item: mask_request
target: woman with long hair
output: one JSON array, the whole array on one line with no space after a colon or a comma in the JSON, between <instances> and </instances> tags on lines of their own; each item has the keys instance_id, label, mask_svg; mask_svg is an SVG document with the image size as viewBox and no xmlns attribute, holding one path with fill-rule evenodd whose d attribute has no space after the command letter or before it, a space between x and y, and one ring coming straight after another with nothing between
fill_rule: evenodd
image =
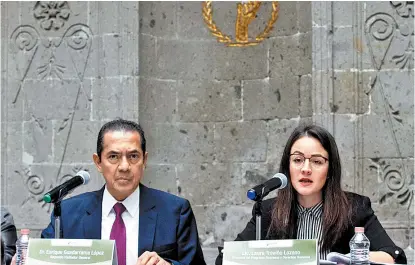
<instances>
[{"instance_id":1,"label":"woman with long hair","mask_svg":"<svg viewBox=\"0 0 415 265\"><path fill-rule=\"evenodd\" d=\"M343 191L341 187L341 161L336 143L332 135L325 129L316 125L300 125L292 133L287 142L281 159L279 171L288 177L288 186L279 191L276 198L269 199L262 202L261 238L269 240L274 239L317 239L319 249L320 259L325 259L329 252L350 253L349 242L354 234L354 227L364 227L365 234L370 241L370 248L369 259L376 262L393 263L406 263L406 256L402 249L394 244L380 223L371 207L371 203L369 198L355 193ZM255 240L256 219L253 212L253 216L243 231L237 236L236 241ZM222 253L216 258L216 265L222 264Z\"/></svg>"}]
</instances>

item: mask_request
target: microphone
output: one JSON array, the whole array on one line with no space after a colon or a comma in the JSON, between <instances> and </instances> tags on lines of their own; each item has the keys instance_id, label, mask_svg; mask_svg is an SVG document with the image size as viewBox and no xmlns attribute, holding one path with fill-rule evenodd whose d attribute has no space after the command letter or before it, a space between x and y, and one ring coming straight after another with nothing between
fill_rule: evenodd
<instances>
[{"instance_id":1,"label":"microphone","mask_svg":"<svg viewBox=\"0 0 415 265\"><path fill-rule=\"evenodd\" d=\"M83 184L87 185L90 179L90 175L88 172L84 171L79 171L75 176L62 184L54 188L48 192L44 195L43 200L47 203L54 203L58 202L70 192L77 187Z\"/></svg>"},{"instance_id":2,"label":"microphone","mask_svg":"<svg viewBox=\"0 0 415 265\"><path fill-rule=\"evenodd\" d=\"M270 192L276 189L282 189L286 187L288 182L287 178L284 174L280 173L276 173L273 177L262 184L258 185L251 189L247 191L247 197L253 201L257 201L268 195L269 193Z\"/></svg>"}]
</instances>

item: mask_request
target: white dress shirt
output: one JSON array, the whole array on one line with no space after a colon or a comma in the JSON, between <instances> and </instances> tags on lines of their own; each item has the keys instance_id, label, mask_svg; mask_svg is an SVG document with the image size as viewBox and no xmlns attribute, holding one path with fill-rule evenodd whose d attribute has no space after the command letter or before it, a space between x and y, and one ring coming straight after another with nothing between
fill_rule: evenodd
<instances>
[{"instance_id":1,"label":"white dress shirt","mask_svg":"<svg viewBox=\"0 0 415 265\"><path fill-rule=\"evenodd\" d=\"M137 188L131 195L121 202L127 210L123 212L122 216L126 229L126 265L135 265L137 261L138 257L138 236L139 228L139 204L140 190L138 186ZM110 235L116 216L113 206L118 202L108 191L107 186L106 186L103 194L102 209L101 239L108 240L110 239Z\"/></svg>"}]
</instances>

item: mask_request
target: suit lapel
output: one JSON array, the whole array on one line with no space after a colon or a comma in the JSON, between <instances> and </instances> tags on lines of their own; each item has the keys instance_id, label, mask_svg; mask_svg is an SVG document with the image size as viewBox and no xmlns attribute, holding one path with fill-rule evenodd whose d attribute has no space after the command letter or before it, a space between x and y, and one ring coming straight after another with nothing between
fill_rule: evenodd
<instances>
[{"instance_id":1,"label":"suit lapel","mask_svg":"<svg viewBox=\"0 0 415 265\"><path fill-rule=\"evenodd\" d=\"M152 195L151 189L148 188L141 184L140 185L140 199L139 206L140 204L139 213L139 243L138 256L140 256L143 252L152 250L154 241L155 231L157 220L157 215L155 203L155 199Z\"/></svg>"},{"instance_id":2,"label":"suit lapel","mask_svg":"<svg viewBox=\"0 0 415 265\"><path fill-rule=\"evenodd\" d=\"M102 201L104 189L103 187L102 189L96 192L96 196L94 198L85 208L86 213L84 217L83 223L83 228L84 238L89 239L101 239L101 233L102 211Z\"/></svg>"}]
</instances>

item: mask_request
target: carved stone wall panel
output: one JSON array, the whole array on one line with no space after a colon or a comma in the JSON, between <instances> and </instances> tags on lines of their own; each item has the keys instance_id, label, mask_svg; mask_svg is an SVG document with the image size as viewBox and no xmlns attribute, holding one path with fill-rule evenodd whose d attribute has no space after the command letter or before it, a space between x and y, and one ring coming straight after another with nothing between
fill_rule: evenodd
<instances>
[{"instance_id":1,"label":"carved stone wall panel","mask_svg":"<svg viewBox=\"0 0 415 265\"><path fill-rule=\"evenodd\" d=\"M374 14L386 13L393 17L397 24L397 28L404 33L406 32L405 27L409 27L413 29L414 25L410 22L414 17L414 5L413 1L384 1L377 3L369 1L370 2L365 2L365 8L367 12L367 18ZM410 35L413 32L409 32Z\"/></svg>"},{"instance_id":2,"label":"carved stone wall panel","mask_svg":"<svg viewBox=\"0 0 415 265\"><path fill-rule=\"evenodd\" d=\"M66 1L58 1L54 2L50 1L38 1L31 4L22 4L20 7L21 20L21 24L26 25L32 25L41 30L43 35L49 37L58 37L76 20L71 3ZM33 24L33 17L35 21Z\"/></svg>"},{"instance_id":3,"label":"carved stone wall panel","mask_svg":"<svg viewBox=\"0 0 415 265\"><path fill-rule=\"evenodd\" d=\"M314 120L333 131L341 151L344 176L342 185L345 189L357 192L371 198L373 208L382 224L398 245L405 249L410 265L414 260L413 242L413 189L414 177L413 170L414 135L413 70L413 2L396 2L335 2L329 3L313 2L313 102ZM340 13L350 13L350 16L339 16Z\"/></svg>"},{"instance_id":4,"label":"carved stone wall panel","mask_svg":"<svg viewBox=\"0 0 415 265\"><path fill-rule=\"evenodd\" d=\"M404 116L413 116L414 110L414 102L409 100L401 100L407 98L414 98L414 89L413 84L414 76L413 71L407 71L397 72L388 71L386 72L380 72L377 76L372 73L364 73L370 76L370 80L366 87L366 93L370 95L371 103L371 113L381 115L386 115L390 116L392 120L400 122Z\"/></svg>"},{"instance_id":5,"label":"carved stone wall panel","mask_svg":"<svg viewBox=\"0 0 415 265\"><path fill-rule=\"evenodd\" d=\"M414 242L413 237L414 231L413 229L397 228L388 228L386 227L385 229L389 236L390 235L391 235L391 239L399 246L409 246L405 249L404 250L406 255L409 261L413 257L413 248ZM409 262L407 263L410 264Z\"/></svg>"},{"instance_id":6,"label":"carved stone wall panel","mask_svg":"<svg viewBox=\"0 0 415 265\"><path fill-rule=\"evenodd\" d=\"M397 157L396 158L411 157L414 151L414 143L408 142L408 138L413 139L414 123L413 116L401 116L399 121L392 119L388 116L384 115L371 115L361 117L363 133L362 141L364 145L363 148L363 156L366 157Z\"/></svg>"},{"instance_id":7,"label":"carved stone wall panel","mask_svg":"<svg viewBox=\"0 0 415 265\"><path fill-rule=\"evenodd\" d=\"M79 141L75 140L84 138L89 139L96 139L99 130L103 123L100 121L76 121L72 123L66 121L63 122L55 121L53 128L54 135L53 140L54 140L53 145L54 163L92 163L92 156L93 152L96 152L96 144L95 140L89 141Z\"/></svg>"},{"instance_id":8,"label":"carved stone wall panel","mask_svg":"<svg viewBox=\"0 0 415 265\"><path fill-rule=\"evenodd\" d=\"M80 2L34 2L13 2L1 3L2 83L1 89L2 109L1 117L2 151L1 163L2 183L6 185L2 190L2 204L8 207L14 216L18 228L27 227L38 231L47 225L50 212L44 211L39 201L40 197L39 189L45 192L70 173L74 174L82 167L91 171L91 181L89 185L78 189L75 194L96 189L102 186L103 178L96 171L92 163L92 154L95 149L95 141L98 130L103 122L116 116L138 120L138 2L112 3ZM106 78L116 79L119 84L110 83L106 86L101 86L101 81ZM27 183L29 178L26 174L40 176L42 178L30 178L31 187Z\"/></svg>"},{"instance_id":9,"label":"carved stone wall panel","mask_svg":"<svg viewBox=\"0 0 415 265\"><path fill-rule=\"evenodd\" d=\"M409 69L413 68L413 38L414 34L413 15L414 9L413 2L403 2L400 4L397 2L382 2L376 5L367 1L366 6L367 17L365 23L365 32L367 51L366 55L370 58L375 69L392 69L396 68L403 69Z\"/></svg>"},{"instance_id":10,"label":"carved stone wall panel","mask_svg":"<svg viewBox=\"0 0 415 265\"><path fill-rule=\"evenodd\" d=\"M87 120L90 118L91 104L90 100L91 90L91 80L84 80L80 85L79 80L73 79L60 80L56 79L48 80L35 80L31 79L26 81L23 86L22 92L22 100L25 102L24 107L25 108L24 119L27 121L34 119L57 120L63 121L72 119L72 115L74 115L73 120ZM54 97L54 101L50 99ZM42 109L38 107L42 105Z\"/></svg>"},{"instance_id":11,"label":"carved stone wall panel","mask_svg":"<svg viewBox=\"0 0 415 265\"><path fill-rule=\"evenodd\" d=\"M2 141L2 150L5 150L5 152L2 156L3 161L2 166L10 164L19 164L23 162L23 148L22 141L23 137L22 132L22 122L5 122L1 124L3 125L2 132L2 138L5 141Z\"/></svg>"},{"instance_id":12,"label":"carved stone wall panel","mask_svg":"<svg viewBox=\"0 0 415 265\"><path fill-rule=\"evenodd\" d=\"M363 69L409 69L413 68L413 60L409 60L413 54L413 35L403 36L400 31L396 27L396 22L388 15L382 15L380 16L375 16L371 19L369 18L365 26L365 40L362 41L361 46L361 50L366 52L363 53L364 63L362 66ZM384 27L390 27L389 34L391 35L382 35L377 37L383 39L377 40L373 35L378 31L382 31L384 26L377 24L379 20L386 20L390 23Z\"/></svg>"},{"instance_id":13,"label":"carved stone wall panel","mask_svg":"<svg viewBox=\"0 0 415 265\"><path fill-rule=\"evenodd\" d=\"M365 194L371 198L377 210L381 212L382 220L397 222L402 221L409 222L407 214L413 214L413 210L411 211L413 207L414 193L413 185L414 169L413 167L414 163L414 159L397 159L375 158L371 158L367 159L363 159L364 177L364 188Z\"/></svg>"},{"instance_id":14,"label":"carved stone wall panel","mask_svg":"<svg viewBox=\"0 0 415 265\"><path fill-rule=\"evenodd\" d=\"M52 146L53 132L53 122L49 120L45 119L34 119L34 121L24 122L23 125L23 153L24 163L28 164L37 163L53 163L53 150Z\"/></svg>"},{"instance_id":15,"label":"carved stone wall panel","mask_svg":"<svg viewBox=\"0 0 415 265\"><path fill-rule=\"evenodd\" d=\"M86 170L90 172L91 176L90 184L87 186L83 186L67 197L70 197L90 190L90 186L100 186L104 183L102 177L97 174L93 164L73 165L69 166L49 165L32 165L28 166L15 164L6 166L7 177L14 180L7 182L7 194L5 203L2 205L9 205L8 207L13 214L14 218L20 221L17 226L24 227L28 227L40 229L44 228L49 221L50 213L53 208L50 204L44 203L42 199L44 193L53 187L62 183L72 177L80 170Z\"/></svg>"}]
</instances>

